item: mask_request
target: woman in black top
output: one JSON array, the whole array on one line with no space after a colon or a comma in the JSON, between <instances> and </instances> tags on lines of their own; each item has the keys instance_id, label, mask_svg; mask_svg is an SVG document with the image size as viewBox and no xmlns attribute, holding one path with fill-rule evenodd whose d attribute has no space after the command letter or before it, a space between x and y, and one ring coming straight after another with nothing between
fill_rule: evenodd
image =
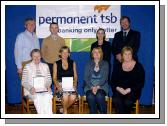
<instances>
[{"instance_id":1,"label":"woman in black top","mask_svg":"<svg viewBox=\"0 0 167 126\"><path fill-rule=\"evenodd\" d=\"M91 49L91 53L93 49L97 47L100 47L102 49L103 53L103 60L108 61L106 62L110 63L111 53L111 46L110 42L106 41L105 38L106 34L105 36L105 30L103 28L99 28L96 33L96 35L97 41L93 43L92 42Z\"/></svg>"},{"instance_id":2,"label":"woman in black top","mask_svg":"<svg viewBox=\"0 0 167 126\"><path fill-rule=\"evenodd\" d=\"M69 58L70 52L69 48L67 46L63 46L60 50L60 57L61 59L55 62L57 63L54 63L53 72L53 78L56 89L57 87L57 92L63 92L61 99L63 107L64 108L60 110L60 112L64 112L62 113L67 114L67 109L75 102L76 96L77 77L78 78L77 76L76 65L74 61ZM73 77L73 87L75 91L63 91L61 84L62 80L62 77Z\"/></svg>"},{"instance_id":3,"label":"woman in black top","mask_svg":"<svg viewBox=\"0 0 167 126\"><path fill-rule=\"evenodd\" d=\"M111 47L112 49L111 44L110 42L105 40L106 38L105 30L103 28L99 28L96 33L96 35L97 41L93 43L92 42L91 48L91 52L92 54L92 50L95 48L100 47L102 49L103 53L103 60L108 62L109 66L109 68L108 81L110 81L111 71L110 72L111 68L111 62L110 64L111 56Z\"/></svg>"},{"instance_id":4,"label":"woman in black top","mask_svg":"<svg viewBox=\"0 0 167 126\"><path fill-rule=\"evenodd\" d=\"M145 75L145 74L144 70L141 64L137 62L132 58L133 52L133 51L131 47L124 47L121 54L122 56L122 63L118 64L116 68L115 67L115 72L112 77L112 82L113 98L113 102L115 106L116 110L116 113L122 114L126 114L131 113L131 110L136 100L140 98L141 91L144 85Z\"/></svg>"}]
</instances>

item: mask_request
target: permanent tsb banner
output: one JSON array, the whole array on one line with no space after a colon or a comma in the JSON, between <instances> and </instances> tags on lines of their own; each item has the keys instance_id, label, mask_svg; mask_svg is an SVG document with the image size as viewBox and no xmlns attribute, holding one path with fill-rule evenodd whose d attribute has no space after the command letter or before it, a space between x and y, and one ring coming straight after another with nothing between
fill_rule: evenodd
<instances>
[{"instance_id":1,"label":"permanent tsb banner","mask_svg":"<svg viewBox=\"0 0 167 126\"><path fill-rule=\"evenodd\" d=\"M49 26L50 22L57 22L59 25L59 35L63 37L64 38L96 38L96 32L98 28L104 28L106 32L106 38L113 38L115 33L119 31L120 31L120 22L119 24L120 16L120 6L112 5L37 5L36 8L36 32L39 38L44 38L50 35Z\"/></svg>"}]
</instances>

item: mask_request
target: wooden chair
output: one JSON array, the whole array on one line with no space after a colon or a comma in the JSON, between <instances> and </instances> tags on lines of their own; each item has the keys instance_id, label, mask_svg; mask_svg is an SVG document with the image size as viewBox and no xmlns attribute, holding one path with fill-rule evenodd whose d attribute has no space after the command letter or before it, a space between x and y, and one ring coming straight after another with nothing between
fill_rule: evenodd
<instances>
[{"instance_id":1,"label":"wooden chair","mask_svg":"<svg viewBox=\"0 0 167 126\"><path fill-rule=\"evenodd\" d=\"M74 113L78 113L80 114L81 112L81 97L78 95L75 102L72 106L72 107L74 111ZM62 107L61 100L59 98L58 99L56 95L54 95L54 98L53 102L54 108L53 109L54 113L57 113L57 108ZM75 109L76 105L78 109L77 112L75 112Z\"/></svg>"},{"instance_id":2,"label":"wooden chair","mask_svg":"<svg viewBox=\"0 0 167 126\"><path fill-rule=\"evenodd\" d=\"M32 114L30 113L33 113L31 112L36 113L36 108L35 110L34 102L26 96L24 96L24 89L22 85L22 113ZM56 99L53 95L52 102L52 110L54 114L56 109L55 106L56 106L55 103Z\"/></svg>"},{"instance_id":3,"label":"wooden chair","mask_svg":"<svg viewBox=\"0 0 167 126\"><path fill-rule=\"evenodd\" d=\"M29 97L24 96L24 88L22 85L21 89L22 97L22 113L32 113L33 110L35 112L36 111L33 101L28 98ZM56 99L53 95L52 102L52 108L53 114L55 111L55 107L54 109L55 105L55 99ZM30 60L28 61L26 61L22 63L22 68L24 68L26 64L30 63L32 61ZM21 74L20 79L22 79L22 75Z\"/></svg>"},{"instance_id":4,"label":"wooden chair","mask_svg":"<svg viewBox=\"0 0 167 126\"><path fill-rule=\"evenodd\" d=\"M135 114L139 114L140 106L138 98L134 104L133 109L135 109ZM112 113L112 98L110 98L110 113Z\"/></svg>"},{"instance_id":5,"label":"wooden chair","mask_svg":"<svg viewBox=\"0 0 167 126\"><path fill-rule=\"evenodd\" d=\"M135 114L139 114L140 104L139 105L139 100L137 99L133 108L135 109Z\"/></svg>"},{"instance_id":6,"label":"wooden chair","mask_svg":"<svg viewBox=\"0 0 167 126\"><path fill-rule=\"evenodd\" d=\"M33 101L31 100L26 96L24 96L24 88L22 85L22 111L23 115L25 113L30 113L28 114L32 113L32 109L34 112L35 108Z\"/></svg>"},{"instance_id":7,"label":"wooden chair","mask_svg":"<svg viewBox=\"0 0 167 126\"><path fill-rule=\"evenodd\" d=\"M84 95L85 96L81 96L81 113L84 114L85 109L88 104L86 100L86 96ZM111 101L110 103L111 98L107 96L105 96L105 100L107 103L107 113L109 114L111 111L111 103L110 105Z\"/></svg>"}]
</instances>

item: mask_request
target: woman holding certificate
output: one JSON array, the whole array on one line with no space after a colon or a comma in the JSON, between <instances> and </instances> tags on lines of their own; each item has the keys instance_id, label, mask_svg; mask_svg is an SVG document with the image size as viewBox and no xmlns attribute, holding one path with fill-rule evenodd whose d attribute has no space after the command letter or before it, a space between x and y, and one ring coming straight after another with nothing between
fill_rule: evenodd
<instances>
[{"instance_id":1,"label":"woman holding certificate","mask_svg":"<svg viewBox=\"0 0 167 126\"><path fill-rule=\"evenodd\" d=\"M24 95L29 97L33 101L38 114L52 114L52 93L50 88L51 82L51 77L49 69L47 64L43 63L41 63L41 54L39 49L33 49L31 52L31 56L32 60L30 63L26 64L23 70L22 81L22 85L24 88Z\"/></svg>"},{"instance_id":2,"label":"woman holding certificate","mask_svg":"<svg viewBox=\"0 0 167 126\"><path fill-rule=\"evenodd\" d=\"M84 80L85 85L84 86L84 91L86 95L86 97L90 111L91 114L97 114L99 109L99 112L102 114L106 114L107 112L107 106L105 102L105 96L108 95L108 82L109 66L107 61L102 60L103 58L103 53L101 48L100 47L96 47L91 51L92 60L87 63L85 67Z\"/></svg>"},{"instance_id":3,"label":"woman holding certificate","mask_svg":"<svg viewBox=\"0 0 167 126\"><path fill-rule=\"evenodd\" d=\"M74 61L70 59L70 51L68 47L67 46L63 46L60 50L60 60L56 61L56 63L54 63L53 72L53 79L55 86L57 89L57 97L60 97L61 99L62 104L63 108L60 109L60 113L68 114L67 113L67 109L74 103L76 98L76 94L77 78L78 78L77 75L76 65Z\"/></svg>"}]
</instances>

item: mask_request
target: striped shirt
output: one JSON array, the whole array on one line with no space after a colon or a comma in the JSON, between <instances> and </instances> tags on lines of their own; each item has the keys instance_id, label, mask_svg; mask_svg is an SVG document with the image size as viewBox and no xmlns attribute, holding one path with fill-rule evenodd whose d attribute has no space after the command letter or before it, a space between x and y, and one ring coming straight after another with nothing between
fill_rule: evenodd
<instances>
[{"instance_id":1,"label":"striped shirt","mask_svg":"<svg viewBox=\"0 0 167 126\"><path fill-rule=\"evenodd\" d=\"M39 67L35 67L37 66L32 62L28 64L24 67L22 77L22 83L23 87L27 90L23 93L26 95L30 93L28 93L33 86L33 78L39 76L44 76L45 78L45 83L46 87L50 87L52 82L52 81L48 65L44 63L39 63Z\"/></svg>"}]
</instances>

